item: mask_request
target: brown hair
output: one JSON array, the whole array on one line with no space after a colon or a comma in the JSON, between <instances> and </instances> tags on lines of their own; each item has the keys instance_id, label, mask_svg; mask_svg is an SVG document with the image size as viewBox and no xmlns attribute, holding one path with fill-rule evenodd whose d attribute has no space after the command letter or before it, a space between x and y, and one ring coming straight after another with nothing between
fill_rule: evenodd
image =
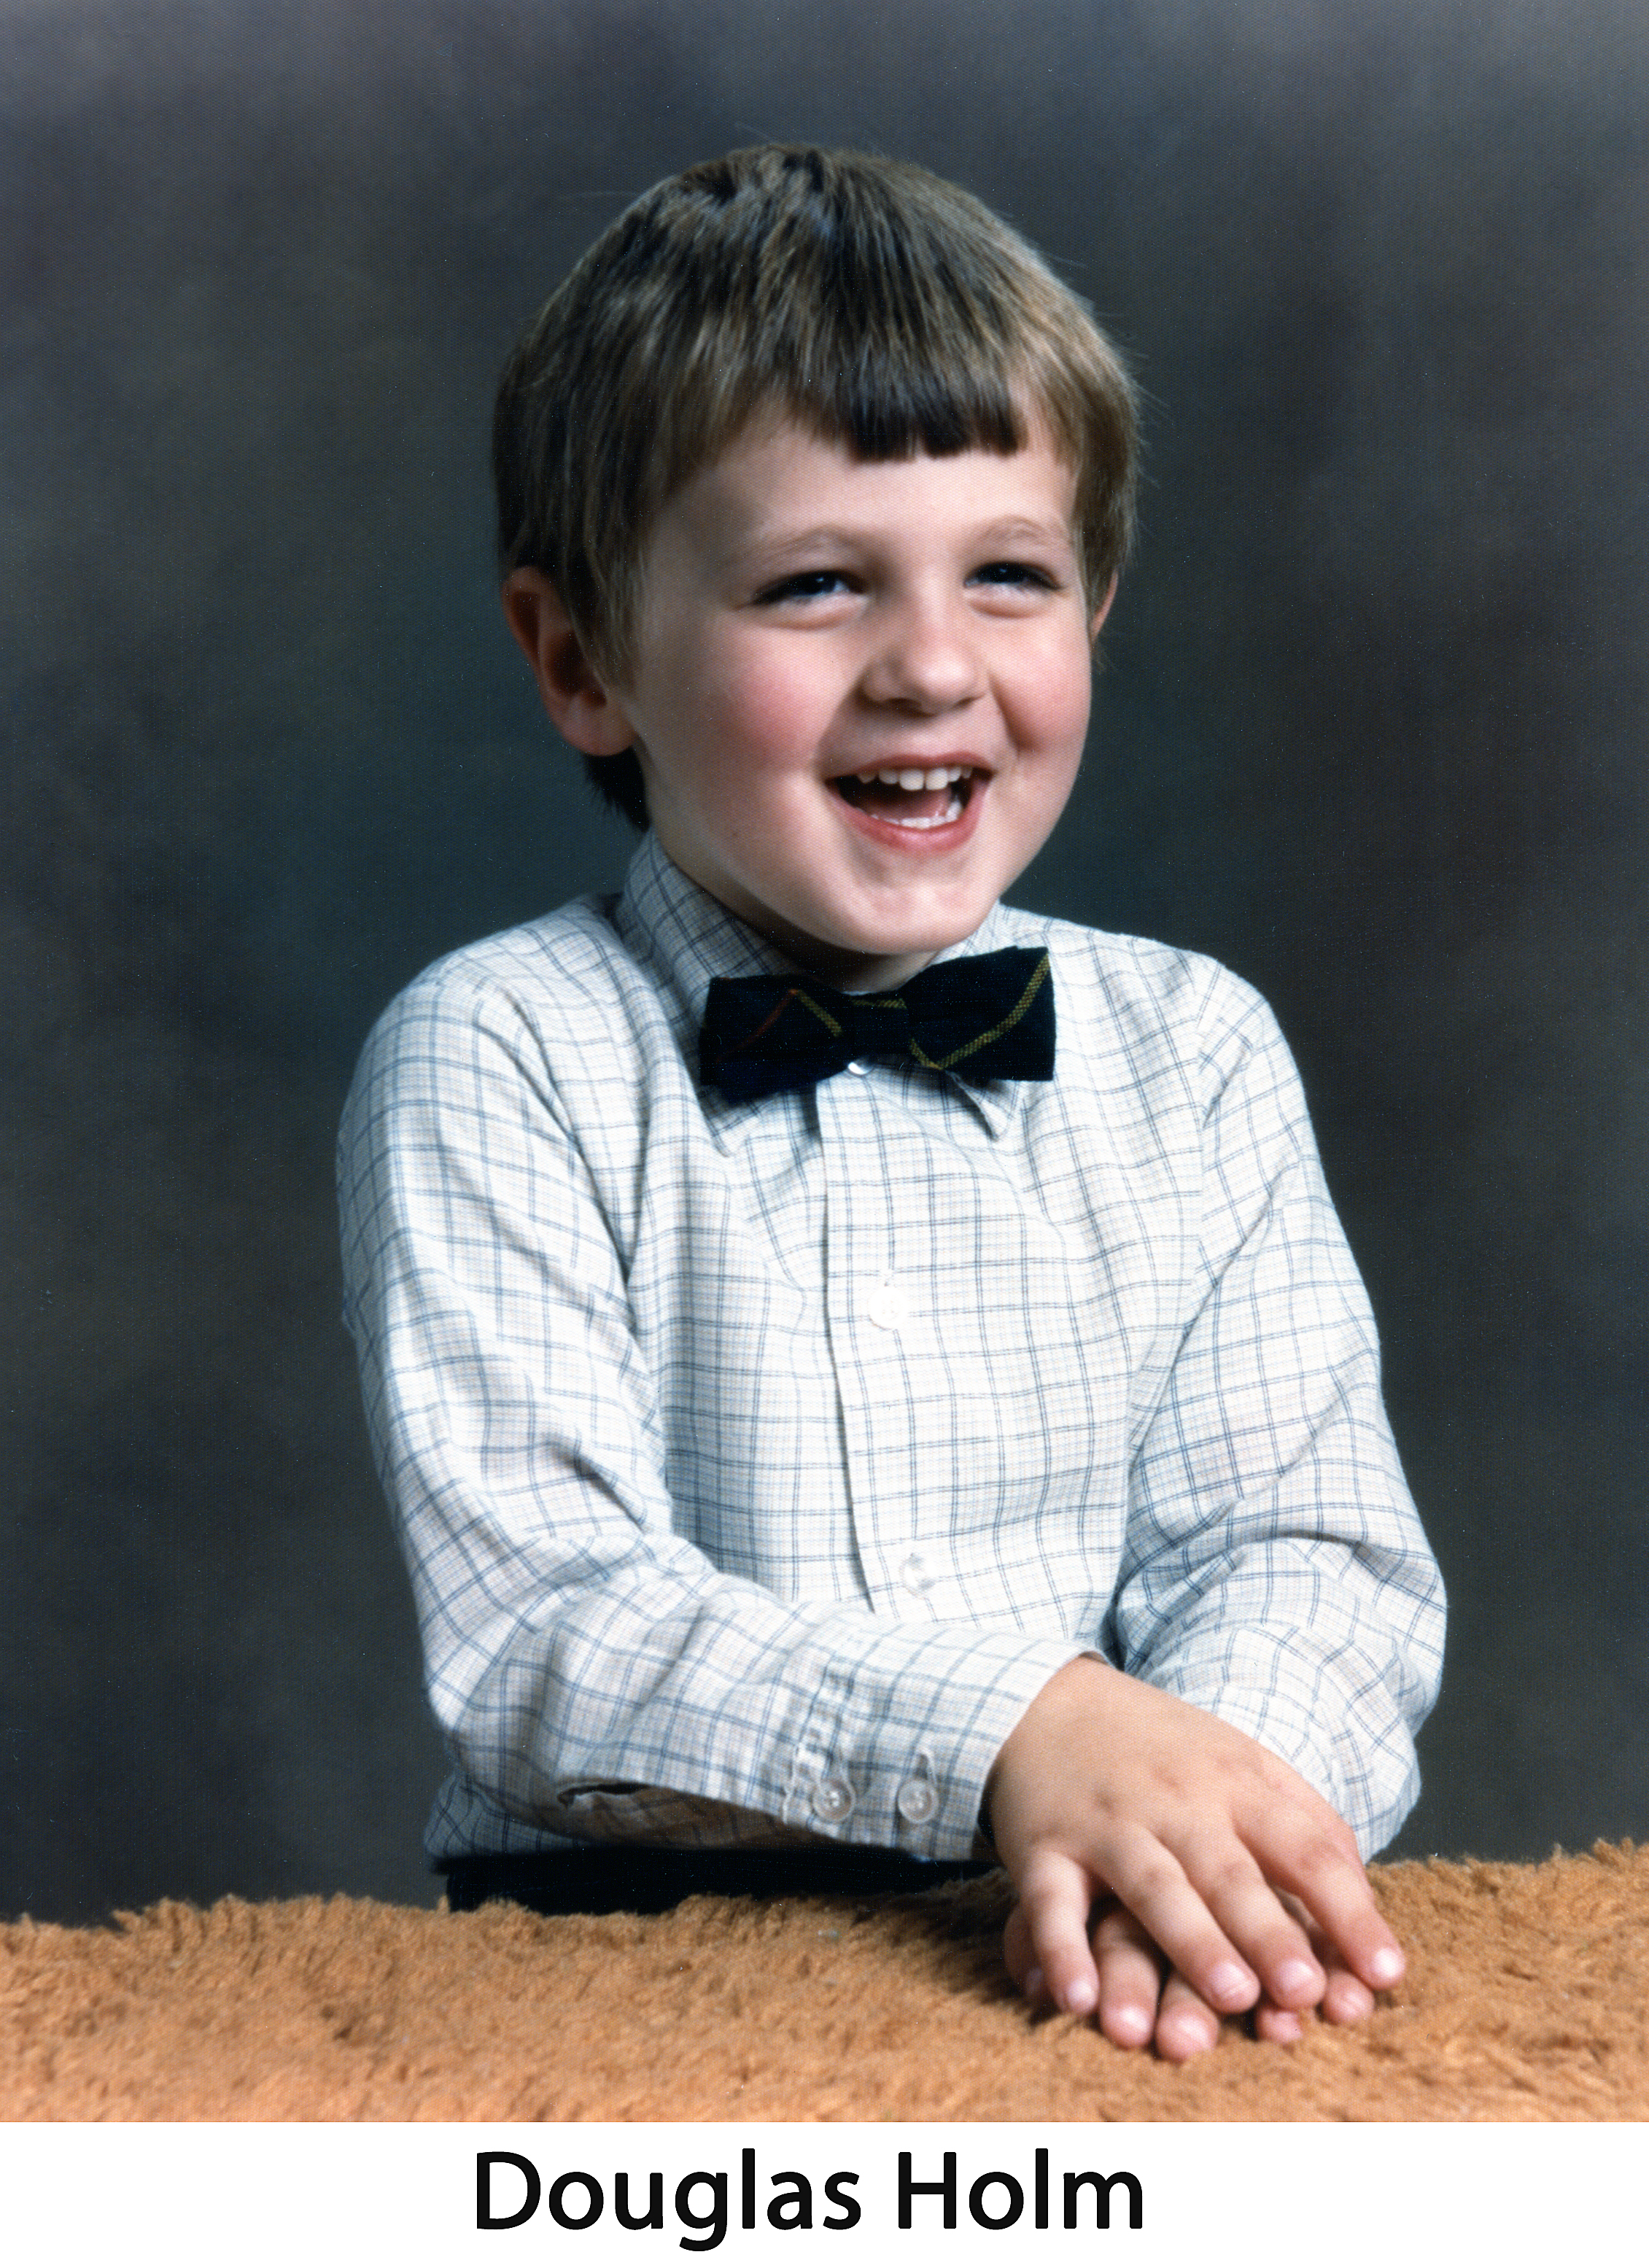
<instances>
[{"instance_id":1,"label":"brown hair","mask_svg":"<svg viewBox=\"0 0 1649 2268\"><path fill-rule=\"evenodd\" d=\"M633 661L644 547L659 512L693 474L714 462L759 413L776 411L869 461L1025 446L1028 408L1077 474L1076 534L1085 590L1097 606L1123 563L1131 541L1137 450L1135 392L1118 356L1086 307L1017 233L967 192L914 166L855 152L762 145L696 166L647 191L606 231L551 298L504 367L494 413L493 458L502 571L532 565L554 583L593 667L611 684L623 686ZM647 823L640 769L632 754L587 760L597 790L639 825Z\"/></svg>"}]
</instances>

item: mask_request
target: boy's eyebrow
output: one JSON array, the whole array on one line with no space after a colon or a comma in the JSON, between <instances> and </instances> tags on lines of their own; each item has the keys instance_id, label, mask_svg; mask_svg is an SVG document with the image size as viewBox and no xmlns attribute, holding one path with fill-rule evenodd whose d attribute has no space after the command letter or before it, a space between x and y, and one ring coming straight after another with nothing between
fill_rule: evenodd
<instances>
[{"instance_id":1,"label":"boy's eyebrow","mask_svg":"<svg viewBox=\"0 0 1649 2268\"><path fill-rule=\"evenodd\" d=\"M730 531L724 545L718 547L728 563L759 562L764 564L781 564L792 556L803 556L816 549L858 549L880 541L880 530L821 519L790 533L764 533L760 524ZM1052 543L1068 549L1074 549L1075 534L1069 523L1058 518L1012 514L990 521L968 533L968 546L986 549L1020 542Z\"/></svg>"},{"instance_id":2,"label":"boy's eyebrow","mask_svg":"<svg viewBox=\"0 0 1649 2268\"><path fill-rule=\"evenodd\" d=\"M1012 515L992 522L979 533L979 541L987 544L1050 540L1067 546L1074 545L1075 531L1068 519L1023 515Z\"/></svg>"}]
</instances>

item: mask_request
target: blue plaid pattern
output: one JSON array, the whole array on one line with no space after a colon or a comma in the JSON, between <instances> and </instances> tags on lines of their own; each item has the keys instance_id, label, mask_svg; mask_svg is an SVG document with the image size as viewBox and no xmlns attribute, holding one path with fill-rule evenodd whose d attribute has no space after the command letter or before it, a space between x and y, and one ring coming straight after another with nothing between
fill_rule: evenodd
<instances>
[{"instance_id":1,"label":"blue plaid pattern","mask_svg":"<svg viewBox=\"0 0 1649 2268\"><path fill-rule=\"evenodd\" d=\"M428 1830L431 1855L554 1848L557 1837L778 1845L823 1836L953 1859L975 1851L981 1790L999 1745L1053 1671L1086 1649L1220 1714L1287 1757L1348 1818L1366 1852L1395 1832L1417 1787L1411 1734L1434 1698L1441 1654L1442 1593L1381 1412L1373 1322L1321 1180L1294 1069L1264 1003L1207 960L998 908L960 952L1046 946L1057 985L1060 1051L1050 1083L968 1085L906 1065L869 1063L811 1090L734 1105L696 1082L696 1030L711 977L782 971L781 957L674 870L648 838L617 901L592 899L451 956L405 991L371 1036L339 1144L347 1306L381 1479L401 1528L423 1635L430 1693L455 1764Z\"/></svg>"}]
</instances>

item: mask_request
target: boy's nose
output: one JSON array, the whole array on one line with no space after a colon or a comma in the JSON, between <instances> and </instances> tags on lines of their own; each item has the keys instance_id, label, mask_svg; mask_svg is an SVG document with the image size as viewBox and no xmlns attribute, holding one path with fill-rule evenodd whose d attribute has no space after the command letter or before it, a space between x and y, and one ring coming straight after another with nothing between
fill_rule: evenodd
<instances>
[{"instance_id":1,"label":"boy's nose","mask_svg":"<svg viewBox=\"0 0 1649 2268\"><path fill-rule=\"evenodd\" d=\"M937 713L968 702L983 691L983 673L968 619L941 608L911 608L891 618L865 674L863 683L865 697L879 703L905 705L924 713Z\"/></svg>"}]
</instances>

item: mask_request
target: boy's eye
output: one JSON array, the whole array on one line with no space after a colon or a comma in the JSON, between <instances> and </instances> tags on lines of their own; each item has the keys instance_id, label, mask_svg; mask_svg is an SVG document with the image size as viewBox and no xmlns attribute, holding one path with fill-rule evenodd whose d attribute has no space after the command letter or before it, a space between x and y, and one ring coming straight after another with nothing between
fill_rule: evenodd
<instances>
[{"instance_id":1,"label":"boy's eye","mask_svg":"<svg viewBox=\"0 0 1649 2268\"><path fill-rule=\"evenodd\" d=\"M1023 562L1009 561L992 561L976 570L971 579L975 582L995 587L1051 590L1057 587L1054 578L1043 570Z\"/></svg>"},{"instance_id":2,"label":"boy's eye","mask_svg":"<svg viewBox=\"0 0 1649 2268\"><path fill-rule=\"evenodd\" d=\"M849 588L848 578L840 571L822 569L793 574L763 588L755 595L758 605L777 605L835 595Z\"/></svg>"}]
</instances>

